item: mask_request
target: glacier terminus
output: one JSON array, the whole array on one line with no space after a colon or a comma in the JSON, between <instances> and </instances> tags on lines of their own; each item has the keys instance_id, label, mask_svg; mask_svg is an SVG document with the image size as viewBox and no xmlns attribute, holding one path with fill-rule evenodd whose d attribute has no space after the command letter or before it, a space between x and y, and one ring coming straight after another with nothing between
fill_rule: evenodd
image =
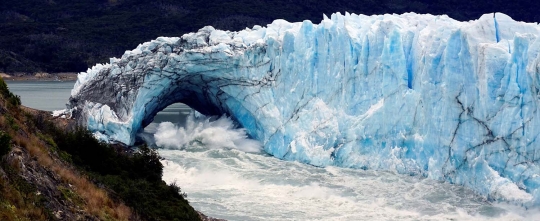
<instances>
[{"instance_id":1,"label":"glacier terminus","mask_svg":"<svg viewBox=\"0 0 540 221\"><path fill-rule=\"evenodd\" d=\"M112 58L108 64L99 64L79 75L67 107L74 118L102 140L133 145L138 132L151 122L156 114L171 104L181 102L206 115L228 115L247 131L250 137L261 142L266 152L280 159L297 161L317 166L334 166L364 169L390 170L463 185L491 200L498 200L528 207L540 207L540 28L539 24L518 22L501 13L487 14L474 21L460 22L446 16L422 15L411 13L399 15L360 15L335 13L316 24L309 21L293 23L278 19L265 27L257 26L236 32L217 30L209 26L180 37L160 37L125 53L121 58Z\"/></svg>"}]
</instances>

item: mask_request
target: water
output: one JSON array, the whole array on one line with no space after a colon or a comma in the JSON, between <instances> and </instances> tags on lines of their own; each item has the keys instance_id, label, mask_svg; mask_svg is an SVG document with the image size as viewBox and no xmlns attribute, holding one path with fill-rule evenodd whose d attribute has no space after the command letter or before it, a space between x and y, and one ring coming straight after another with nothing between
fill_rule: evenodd
<instances>
[{"instance_id":1,"label":"water","mask_svg":"<svg viewBox=\"0 0 540 221\"><path fill-rule=\"evenodd\" d=\"M75 81L64 81L66 82L58 81L13 81L5 80L11 92L20 96L22 104L29 107L49 111L65 109L72 89Z\"/></svg>"},{"instance_id":2,"label":"water","mask_svg":"<svg viewBox=\"0 0 540 221\"><path fill-rule=\"evenodd\" d=\"M207 150L188 149L183 151L171 150L161 150L160 154L167 159L163 162L165 166L164 179L168 183L176 182L188 195L188 199L193 206L211 216L234 220L491 220L526 220L532 217L524 217L518 214L526 211L508 212L509 207L504 205L491 204L464 188L417 177L399 175L389 172L356 170L332 167L318 168L295 162L286 162L260 154L250 154L236 150L215 149Z\"/></svg>"},{"instance_id":3,"label":"water","mask_svg":"<svg viewBox=\"0 0 540 221\"><path fill-rule=\"evenodd\" d=\"M158 133L157 139L163 148L158 151L164 158L164 180L169 183L176 182L188 195L188 199L195 208L208 215L229 220L540 220L540 211L497 203L489 202L465 188L420 177L407 176L385 171L368 171L333 167L319 168L295 162L281 161L257 150L257 144L245 140L241 130L231 128L226 119L221 119L220 123L212 123L216 119L188 117L189 107L182 104L174 104L159 113L154 120L145 130L150 137ZM11 91L21 96L23 105L44 110L55 110L64 108L74 82L8 82ZM165 121L180 122L184 128L168 123L160 123ZM254 145L251 150L245 145Z\"/></svg>"},{"instance_id":4,"label":"water","mask_svg":"<svg viewBox=\"0 0 540 221\"><path fill-rule=\"evenodd\" d=\"M155 134L155 143L163 147L159 151L164 158L164 180L169 183L177 183L188 195L188 199L194 207L209 215L230 220L540 220L540 212L498 203L491 203L482 197L463 187L414 176L401 175L392 172L351 169L332 167L320 168L296 162L282 161L261 152L246 148L240 139L247 139L245 135L240 137L237 130L231 129L225 121L230 119L222 118L217 120L204 117L195 118L191 115L184 125L175 127L170 123L154 123L144 130L149 134ZM212 120L219 123L212 124Z\"/></svg>"}]
</instances>

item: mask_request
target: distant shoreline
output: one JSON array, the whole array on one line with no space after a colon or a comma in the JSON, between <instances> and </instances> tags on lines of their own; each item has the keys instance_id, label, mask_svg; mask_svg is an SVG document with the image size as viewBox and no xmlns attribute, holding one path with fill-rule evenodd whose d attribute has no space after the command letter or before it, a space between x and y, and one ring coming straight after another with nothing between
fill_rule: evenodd
<instances>
[{"instance_id":1,"label":"distant shoreline","mask_svg":"<svg viewBox=\"0 0 540 221\"><path fill-rule=\"evenodd\" d=\"M11 74L1 73L0 71L0 77L1 77L6 81L73 81L77 80L77 73L75 72L70 72L52 73L40 72L32 74L28 74L20 73Z\"/></svg>"}]
</instances>

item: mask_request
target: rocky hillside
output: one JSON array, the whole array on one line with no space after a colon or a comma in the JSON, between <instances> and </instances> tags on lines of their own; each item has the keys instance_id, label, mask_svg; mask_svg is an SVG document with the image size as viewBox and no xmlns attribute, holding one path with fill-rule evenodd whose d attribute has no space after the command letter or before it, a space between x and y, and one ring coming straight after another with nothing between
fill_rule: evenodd
<instances>
[{"instance_id":1,"label":"rocky hillside","mask_svg":"<svg viewBox=\"0 0 540 221\"><path fill-rule=\"evenodd\" d=\"M168 186L161 180L162 166L156 152L143 146L137 151L131 151L123 147L114 147L97 142L87 131L78 129L68 121L60 119L53 120L49 113L30 109L20 105L20 99L9 91L4 81L0 77L0 220L199 220L208 218L200 215L188 204L178 186Z\"/></svg>"},{"instance_id":2,"label":"rocky hillside","mask_svg":"<svg viewBox=\"0 0 540 221\"><path fill-rule=\"evenodd\" d=\"M113 219L120 220L137 219L135 213L121 201L112 199L106 191L98 187L73 167L60 159L57 151L53 151L45 139L44 135L39 133L33 123L34 113L29 112L20 106L20 100L8 91L4 82L0 80L0 136L2 141L0 145L2 157L0 164L0 220L88 220Z\"/></svg>"}]
</instances>

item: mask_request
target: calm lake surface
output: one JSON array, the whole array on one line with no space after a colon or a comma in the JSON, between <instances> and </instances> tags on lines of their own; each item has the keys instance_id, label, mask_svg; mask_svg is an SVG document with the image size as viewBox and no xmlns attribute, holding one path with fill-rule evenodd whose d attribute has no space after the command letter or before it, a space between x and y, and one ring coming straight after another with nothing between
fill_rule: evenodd
<instances>
[{"instance_id":1,"label":"calm lake surface","mask_svg":"<svg viewBox=\"0 0 540 221\"><path fill-rule=\"evenodd\" d=\"M66 108L66 104L70 96L71 91L76 81L59 82L61 81L13 81L5 80L11 92L20 96L23 105L37 109L49 111L65 109Z\"/></svg>"},{"instance_id":2,"label":"calm lake surface","mask_svg":"<svg viewBox=\"0 0 540 221\"><path fill-rule=\"evenodd\" d=\"M488 201L465 188L420 177L402 175L389 171L368 171L333 167L319 168L296 162L289 162L280 160L263 153L246 152L232 146L220 147L220 143L230 143L231 137L237 137L240 131L227 126L228 120L216 121L207 118L191 119L191 124L183 124L191 109L183 104L173 104L155 116L154 122L145 129L146 136L167 135L158 140L162 143L167 143L166 147L159 149L160 155L164 157L164 180L169 183L177 183L188 195L188 199L195 208L208 215L229 220L540 220L540 211ZM21 97L23 105L37 109L50 111L64 109L72 88L75 82L7 81L10 90Z\"/></svg>"},{"instance_id":3,"label":"calm lake surface","mask_svg":"<svg viewBox=\"0 0 540 221\"><path fill-rule=\"evenodd\" d=\"M71 94L71 91L76 81L13 81L5 80L11 92L20 96L22 104L28 107L48 111L61 110L66 108L66 104ZM154 123L167 122L165 121L177 122L181 121L192 109L181 103L170 105L170 106L157 114L154 119Z\"/></svg>"}]
</instances>

